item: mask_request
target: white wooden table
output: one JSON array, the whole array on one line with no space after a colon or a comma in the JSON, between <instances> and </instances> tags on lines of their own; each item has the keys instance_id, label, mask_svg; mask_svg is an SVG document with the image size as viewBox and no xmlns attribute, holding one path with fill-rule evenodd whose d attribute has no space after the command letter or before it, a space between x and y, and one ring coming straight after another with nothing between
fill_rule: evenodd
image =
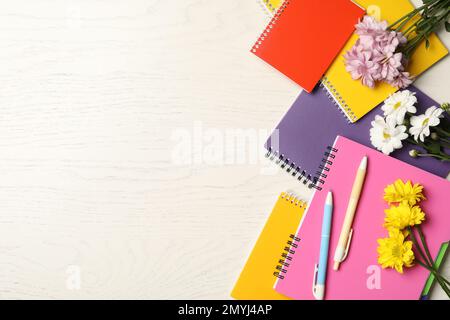
<instances>
[{"instance_id":1,"label":"white wooden table","mask_svg":"<svg viewBox=\"0 0 450 320\"><path fill-rule=\"evenodd\" d=\"M255 0L109 0L17 0L0 2L0 281L0 298L16 299L57 298L181 298L204 299L227 298L246 258L280 192L291 188L307 201L311 193L282 171L272 175L267 169L273 167L267 160L250 158L259 152L265 138L300 92L298 87L251 55L248 51L268 19ZM448 100L450 59L446 59L418 80L416 85L439 101ZM242 129L260 135L241 147L219 142ZM193 163L174 161L176 153L190 151ZM180 139L187 136L193 147L180 152ZM221 147L228 148L228 164L221 164ZM449 37L444 35L445 43L450 47Z\"/></svg>"}]
</instances>

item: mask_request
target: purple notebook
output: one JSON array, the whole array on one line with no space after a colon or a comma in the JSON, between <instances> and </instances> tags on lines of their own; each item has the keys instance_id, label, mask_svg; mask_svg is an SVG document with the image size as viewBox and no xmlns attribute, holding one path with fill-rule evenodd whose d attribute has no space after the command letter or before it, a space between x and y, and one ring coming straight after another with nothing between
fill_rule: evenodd
<instances>
[{"instance_id":1,"label":"purple notebook","mask_svg":"<svg viewBox=\"0 0 450 320\"><path fill-rule=\"evenodd\" d=\"M377 114L382 114L381 108L375 108L356 123L349 124L322 88L317 88L310 94L302 92L282 120L264 146L268 151L266 156L273 160L299 180L306 184L311 181L310 187L314 186L323 164L326 160L329 148L333 143L338 134L372 148L369 131L371 127L371 123ZM409 156L409 151L417 146L406 144L403 148L393 152L391 156L432 173L445 178L450 170L450 163L428 158L413 158ZM439 104L412 85L408 90L416 92L418 113L422 113L428 107Z\"/></svg>"}]
</instances>

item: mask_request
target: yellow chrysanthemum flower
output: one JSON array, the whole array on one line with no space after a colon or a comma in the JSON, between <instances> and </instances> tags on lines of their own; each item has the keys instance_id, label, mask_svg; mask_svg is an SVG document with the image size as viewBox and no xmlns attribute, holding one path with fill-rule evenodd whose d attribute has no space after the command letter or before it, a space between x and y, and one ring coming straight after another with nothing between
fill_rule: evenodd
<instances>
[{"instance_id":1,"label":"yellow chrysanthemum flower","mask_svg":"<svg viewBox=\"0 0 450 320\"><path fill-rule=\"evenodd\" d=\"M401 230L409 226L412 226L420 224L425 220L425 215L419 206L414 206L412 207L405 203L401 203L397 206L392 206L388 209L384 210L386 214L384 227L388 229L395 228Z\"/></svg>"},{"instance_id":2,"label":"yellow chrysanthemum flower","mask_svg":"<svg viewBox=\"0 0 450 320\"><path fill-rule=\"evenodd\" d=\"M412 206L421 201L426 199L422 192L423 190L423 186L417 183L413 185L409 179L405 184L400 178L393 184L389 185L385 188L384 193L385 191L384 200L390 203L407 203Z\"/></svg>"},{"instance_id":3,"label":"yellow chrysanthemum flower","mask_svg":"<svg viewBox=\"0 0 450 320\"><path fill-rule=\"evenodd\" d=\"M379 239L378 240L379 247L378 245L377 251L379 255L378 260L383 269L387 268L391 268L395 269L398 273L403 273L403 267L412 267L414 259L414 254L412 250L412 245L413 245L411 241L404 241L405 238L402 232L397 229L392 229L389 233L389 238Z\"/></svg>"}]
</instances>

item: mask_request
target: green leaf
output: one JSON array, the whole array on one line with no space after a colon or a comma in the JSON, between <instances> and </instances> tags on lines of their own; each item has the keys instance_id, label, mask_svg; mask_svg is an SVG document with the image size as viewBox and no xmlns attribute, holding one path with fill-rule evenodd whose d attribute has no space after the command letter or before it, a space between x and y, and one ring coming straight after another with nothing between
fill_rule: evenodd
<instances>
[{"instance_id":1,"label":"green leaf","mask_svg":"<svg viewBox=\"0 0 450 320\"><path fill-rule=\"evenodd\" d=\"M441 119L441 122L439 126L440 127L444 130L450 132L450 120L446 117L445 117Z\"/></svg>"},{"instance_id":2,"label":"green leaf","mask_svg":"<svg viewBox=\"0 0 450 320\"><path fill-rule=\"evenodd\" d=\"M450 23L447 21L445 21L445 28L447 32L450 32Z\"/></svg>"},{"instance_id":3,"label":"green leaf","mask_svg":"<svg viewBox=\"0 0 450 320\"><path fill-rule=\"evenodd\" d=\"M438 141L430 140L432 139L427 139L426 142L426 147L425 147L428 152L432 154L440 154L441 150L441 145Z\"/></svg>"}]
</instances>

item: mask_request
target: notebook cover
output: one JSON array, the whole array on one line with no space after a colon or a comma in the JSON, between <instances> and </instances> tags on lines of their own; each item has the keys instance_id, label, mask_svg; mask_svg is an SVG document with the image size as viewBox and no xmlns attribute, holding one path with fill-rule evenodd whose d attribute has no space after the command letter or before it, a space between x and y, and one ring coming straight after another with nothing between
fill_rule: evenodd
<instances>
[{"instance_id":1,"label":"notebook cover","mask_svg":"<svg viewBox=\"0 0 450 320\"><path fill-rule=\"evenodd\" d=\"M319 81L331 63L350 36L358 19L363 16L364 11L350 0L324 0L320 1L300 0L287 0L280 7L251 50L253 53L296 82L306 90L310 92Z\"/></svg>"},{"instance_id":2,"label":"notebook cover","mask_svg":"<svg viewBox=\"0 0 450 320\"><path fill-rule=\"evenodd\" d=\"M284 251L285 248L289 248L288 242L290 238L289 236L294 234L305 210L306 204L290 194L282 193L279 197L277 202L266 224L249 257L231 294L233 298L241 300L283 300L290 299L276 292L273 288L276 278L274 274Z\"/></svg>"},{"instance_id":3,"label":"notebook cover","mask_svg":"<svg viewBox=\"0 0 450 320\"><path fill-rule=\"evenodd\" d=\"M384 210L389 207L383 199L384 188L398 179L407 180L424 185L424 194L428 199L419 203L426 214L426 220L423 224L423 230L432 255L436 256L442 243L448 240L450 233L450 219L447 208L450 191L450 182L343 137L338 136L334 145L336 152L329 159L332 163L328 168L327 176L315 192L302 221L297 236L300 240L284 279L276 282L276 291L296 299L313 299L312 290L314 267L319 258L321 222L326 195L329 190L333 191L334 206L330 245L330 251L326 285L326 299L419 299L421 291L429 273L425 268L417 265L411 268L405 268L403 275L391 269L381 269L377 261L377 239L387 237L387 232L383 227L385 214ZM341 265L339 271L333 271L332 259L338 240L348 202L357 169L363 156L368 156L368 167L365 181L352 227L354 231L347 258ZM370 277L379 272L379 287L372 286Z\"/></svg>"},{"instance_id":4,"label":"notebook cover","mask_svg":"<svg viewBox=\"0 0 450 320\"><path fill-rule=\"evenodd\" d=\"M283 1L281 0L258 0L261 1L264 7L266 8L269 13L274 14L276 11L281 5Z\"/></svg>"},{"instance_id":5,"label":"notebook cover","mask_svg":"<svg viewBox=\"0 0 450 320\"><path fill-rule=\"evenodd\" d=\"M357 34L353 34L342 50L327 71L322 81L351 122L354 122L361 118L376 106L386 99L391 94L398 90L386 83L378 83L374 89L362 85L360 81L352 79L350 74L346 71L344 61L344 55L354 45L358 38ZM418 76L448 54L448 50L434 33L429 38L430 42L430 46L427 50L424 44L419 46L412 56L407 70L412 74ZM369 14L392 23L415 8L408 0L356 0L356 2L366 9Z\"/></svg>"},{"instance_id":6,"label":"notebook cover","mask_svg":"<svg viewBox=\"0 0 450 320\"><path fill-rule=\"evenodd\" d=\"M311 179L315 176L319 165L324 155L323 150L334 142L336 135L343 135L371 148L370 133L371 123L377 114L383 114L380 106L373 110L365 117L353 124L348 123L340 112L329 99L325 91L318 88L311 94L301 93L268 140L265 145L266 149L271 151L271 157L282 155L283 161L289 158L289 163L286 168L294 167L292 173L296 170L300 173L304 171L304 175L298 174L299 177L305 176ZM450 162L442 162L429 158L413 158L409 157L409 151L415 147L405 142L406 146L390 154L394 157L425 170L445 178L450 171ZM428 107L439 104L417 88L410 86L409 90L416 92L418 113L423 113Z\"/></svg>"}]
</instances>

